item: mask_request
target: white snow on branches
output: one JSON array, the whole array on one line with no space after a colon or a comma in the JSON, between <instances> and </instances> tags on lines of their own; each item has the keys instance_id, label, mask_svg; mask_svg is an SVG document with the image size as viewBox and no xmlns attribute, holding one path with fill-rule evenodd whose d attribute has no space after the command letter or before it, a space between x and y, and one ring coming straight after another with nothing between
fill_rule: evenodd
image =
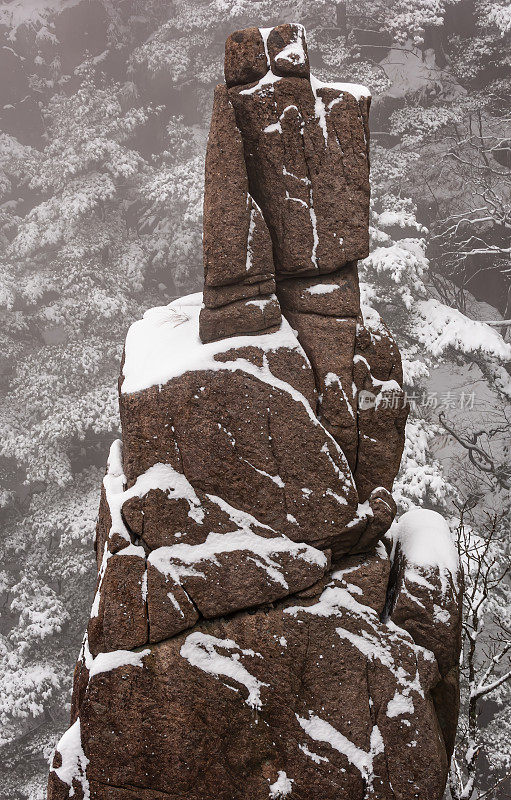
<instances>
[{"instance_id":1,"label":"white snow on branches","mask_svg":"<svg viewBox=\"0 0 511 800\"><path fill-rule=\"evenodd\" d=\"M416 306L416 311L420 319L420 323L417 328L417 337L426 345L428 350L435 356L442 356L448 348L452 347L464 353L480 352L501 361L511 361L511 345L505 341L500 334L485 323L470 319L459 311L443 304L434 298L426 300L419 301Z\"/></svg>"}]
</instances>

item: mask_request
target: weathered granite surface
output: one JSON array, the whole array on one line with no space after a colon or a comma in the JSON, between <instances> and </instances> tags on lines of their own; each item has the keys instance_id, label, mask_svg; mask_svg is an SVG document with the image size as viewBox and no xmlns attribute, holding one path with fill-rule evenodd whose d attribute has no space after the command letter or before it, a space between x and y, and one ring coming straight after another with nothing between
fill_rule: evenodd
<instances>
[{"instance_id":1,"label":"weathered granite surface","mask_svg":"<svg viewBox=\"0 0 511 800\"><path fill-rule=\"evenodd\" d=\"M119 384L122 440L113 443L102 488L96 538L98 580L88 628L75 672L71 726L57 747L49 779L48 800L262 800L268 798L339 800L441 800L457 721L461 578L447 524L434 512L411 510L392 525L396 510L391 491L402 453L407 412L399 349L375 310L361 306L356 262L368 254L369 169L368 91L352 84L322 84L311 75L303 27L287 24L270 29L251 28L233 33L226 42L225 83L216 88L206 162L204 210L204 292L149 311L129 329Z\"/></svg>"}]
</instances>

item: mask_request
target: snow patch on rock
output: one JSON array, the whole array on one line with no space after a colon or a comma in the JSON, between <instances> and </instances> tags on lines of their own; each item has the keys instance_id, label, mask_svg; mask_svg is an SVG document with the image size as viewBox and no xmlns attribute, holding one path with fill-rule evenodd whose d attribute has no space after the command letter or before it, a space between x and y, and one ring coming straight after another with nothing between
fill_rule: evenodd
<instances>
[{"instance_id":1,"label":"snow patch on rock","mask_svg":"<svg viewBox=\"0 0 511 800\"><path fill-rule=\"evenodd\" d=\"M269 790L269 798L284 798L291 794L293 780L288 778L285 771L279 770L277 781L270 785Z\"/></svg>"},{"instance_id":2,"label":"snow patch on rock","mask_svg":"<svg viewBox=\"0 0 511 800\"><path fill-rule=\"evenodd\" d=\"M275 558L283 554L326 569L328 561L323 552L304 543L296 543L283 535L279 535L268 526L261 523L253 516L231 506L225 501L213 495L207 497L228 514L232 522L237 526L237 530L223 533L210 532L203 543L195 545L183 543L158 548L152 551L147 561L179 585L183 578L190 576L207 578L200 570L200 564L218 564L217 557L221 554L246 551L255 564L266 572L270 580L288 588L280 563ZM253 531L254 526L276 533L273 537L261 536Z\"/></svg>"},{"instance_id":3,"label":"snow patch on rock","mask_svg":"<svg viewBox=\"0 0 511 800\"><path fill-rule=\"evenodd\" d=\"M388 718L392 718L404 715L413 715L415 710L412 699L406 693L401 693L396 690L393 698L388 702L386 714Z\"/></svg>"},{"instance_id":4,"label":"snow patch on rock","mask_svg":"<svg viewBox=\"0 0 511 800\"><path fill-rule=\"evenodd\" d=\"M59 752L62 758L62 763L60 767L52 769L60 780L71 788L69 794L71 796L75 793L72 785L74 780L80 784L83 794L84 800L90 800L90 794L89 784L86 775L86 770L89 760L85 755L81 741L81 732L80 721L79 716L72 726L64 733L57 746L56 751Z\"/></svg>"},{"instance_id":5,"label":"snow patch on rock","mask_svg":"<svg viewBox=\"0 0 511 800\"><path fill-rule=\"evenodd\" d=\"M235 641L228 639L221 639L198 631L188 635L180 650L180 655L193 666L217 678L224 676L245 687L249 693L244 702L249 706L256 709L262 709L262 704L260 692L261 688L268 685L254 677L239 661L240 655L263 658L252 650L240 648ZM226 651L231 655L222 655L221 650Z\"/></svg>"},{"instance_id":6,"label":"snow patch on rock","mask_svg":"<svg viewBox=\"0 0 511 800\"><path fill-rule=\"evenodd\" d=\"M320 295L327 294L333 292L340 287L336 284L318 283L306 288L305 290L308 294L313 295Z\"/></svg>"},{"instance_id":7,"label":"snow patch on rock","mask_svg":"<svg viewBox=\"0 0 511 800\"><path fill-rule=\"evenodd\" d=\"M130 666L143 667L143 658L151 653L151 649L146 649L138 652L126 650L120 650L98 654L93 660L88 677L91 678L98 674L112 671L120 667Z\"/></svg>"},{"instance_id":8,"label":"snow patch on rock","mask_svg":"<svg viewBox=\"0 0 511 800\"><path fill-rule=\"evenodd\" d=\"M310 714L309 719L303 718L295 714L298 722L305 732L315 741L326 743L346 757L349 763L356 767L365 781L371 786L373 778L373 763L375 756L384 752L384 743L378 726L374 724L370 738L370 750L366 751L356 745L329 723L314 714Z\"/></svg>"},{"instance_id":9,"label":"snow patch on rock","mask_svg":"<svg viewBox=\"0 0 511 800\"><path fill-rule=\"evenodd\" d=\"M203 344L199 336L199 315L202 304L202 292L182 297L165 306L152 308L145 312L144 317L131 325L126 340L122 390L123 394L141 391L155 385L163 385L171 379L192 371L207 370L219 370L225 368L225 364L215 360L215 356L235 348L257 346L265 352L274 352L283 347L304 353L285 318L278 332L254 336L249 335L229 337L216 342Z\"/></svg>"},{"instance_id":10,"label":"snow patch on rock","mask_svg":"<svg viewBox=\"0 0 511 800\"><path fill-rule=\"evenodd\" d=\"M316 753L311 751L305 744L298 745L300 750L317 764L319 764L322 762L327 762L328 764L328 760L325 756L320 756Z\"/></svg>"},{"instance_id":11,"label":"snow patch on rock","mask_svg":"<svg viewBox=\"0 0 511 800\"><path fill-rule=\"evenodd\" d=\"M305 43L306 39L304 26L299 23L294 23L293 25L296 30L296 35L293 41L284 47L282 51L275 56L275 62L286 61L294 65L299 64L303 66L306 62Z\"/></svg>"},{"instance_id":12,"label":"snow patch on rock","mask_svg":"<svg viewBox=\"0 0 511 800\"><path fill-rule=\"evenodd\" d=\"M158 489L166 493L173 500L185 500L189 506L188 516L195 520L198 524L202 524L204 516L200 501L193 487L184 474L178 472L168 464L158 463L149 468L146 472L139 476L134 485L123 493L121 505L133 497L143 498L149 491Z\"/></svg>"},{"instance_id":13,"label":"snow patch on rock","mask_svg":"<svg viewBox=\"0 0 511 800\"><path fill-rule=\"evenodd\" d=\"M443 517L436 511L420 508L412 508L401 516L391 527L389 532L393 540L393 559L398 548L406 562L406 572L405 577L418 583L425 580L419 571L433 572L439 575L444 595L447 590L450 580L456 589L458 585L459 563L458 553L449 526ZM426 588L434 588L430 583Z\"/></svg>"},{"instance_id":14,"label":"snow patch on rock","mask_svg":"<svg viewBox=\"0 0 511 800\"><path fill-rule=\"evenodd\" d=\"M330 618L333 616L342 616L344 611L349 611L366 619L372 617L376 620L377 616L376 612L371 607L361 604L353 598L348 590L338 586L328 586L321 595L317 603L309 606L293 606L285 609L284 613L294 616L301 612L317 616Z\"/></svg>"}]
</instances>

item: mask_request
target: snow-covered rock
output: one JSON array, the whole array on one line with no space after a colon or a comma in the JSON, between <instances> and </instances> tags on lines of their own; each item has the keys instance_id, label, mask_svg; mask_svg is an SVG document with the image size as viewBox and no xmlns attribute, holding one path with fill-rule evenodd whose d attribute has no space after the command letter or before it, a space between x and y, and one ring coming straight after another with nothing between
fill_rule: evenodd
<instances>
[{"instance_id":1,"label":"snow-covered rock","mask_svg":"<svg viewBox=\"0 0 511 800\"><path fill-rule=\"evenodd\" d=\"M444 521L430 512L410 512L396 525L392 565L381 539L397 513L391 490L402 453L406 415L400 355L391 335L374 309L361 310L356 260L366 255L368 239L368 91L350 84L323 84L311 77L303 27L289 24L270 29L248 29L229 36L226 52L226 86L217 87L206 162L204 226L205 291L150 310L128 331L119 386L122 439L113 443L103 484L96 536L98 579L88 628L75 673L71 727L58 745L50 776L48 800L127 800L132 797L225 800L377 798L440 798L444 789L456 715L459 612L457 562Z\"/></svg>"},{"instance_id":2,"label":"snow-covered rock","mask_svg":"<svg viewBox=\"0 0 511 800\"><path fill-rule=\"evenodd\" d=\"M392 526L388 535L392 540L392 556L391 589L387 600L386 617L410 633L415 642L431 650L438 664L441 680L435 688L434 697L447 748L450 752L454 746L459 696L459 656L461 645L461 608L462 574L457 550L453 536L445 519L436 511L420 508L412 508L401 516Z\"/></svg>"}]
</instances>

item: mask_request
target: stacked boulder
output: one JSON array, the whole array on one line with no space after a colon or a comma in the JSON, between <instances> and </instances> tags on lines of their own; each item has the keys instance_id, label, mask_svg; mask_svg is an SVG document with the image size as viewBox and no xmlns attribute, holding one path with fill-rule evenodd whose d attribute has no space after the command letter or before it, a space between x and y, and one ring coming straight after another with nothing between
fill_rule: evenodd
<instances>
[{"instance_id":1,"label":"stacked boulder","mask_svg":"<svg viewBox=\"0 0 511 800\"><path fill-rule=\"evenodd\" d=\"M390 798L436 800L442 796L457 717L460 612L458 565L447 530L434 519L394 524L396 545L389 554L382 541L397 511L390 493L403 450L406 415L399 350L374 309L361 309L356 261L368 253L369 167L368 91L352 84L322 84L311 76L304 30L297 24L267 29L252 28L232 34L226 43L225 85L217 86L207 151L204 211L204 292L149 311L128 330L119 388L123 440L112 444L102 491L96 538L98 581L89 624L75 672L71 726L58 745L49 779L48 800L221 800ZM421 548L411 547L417 532L436 542L443 559L424 561Z\"/></svg>"}]
</instances>

